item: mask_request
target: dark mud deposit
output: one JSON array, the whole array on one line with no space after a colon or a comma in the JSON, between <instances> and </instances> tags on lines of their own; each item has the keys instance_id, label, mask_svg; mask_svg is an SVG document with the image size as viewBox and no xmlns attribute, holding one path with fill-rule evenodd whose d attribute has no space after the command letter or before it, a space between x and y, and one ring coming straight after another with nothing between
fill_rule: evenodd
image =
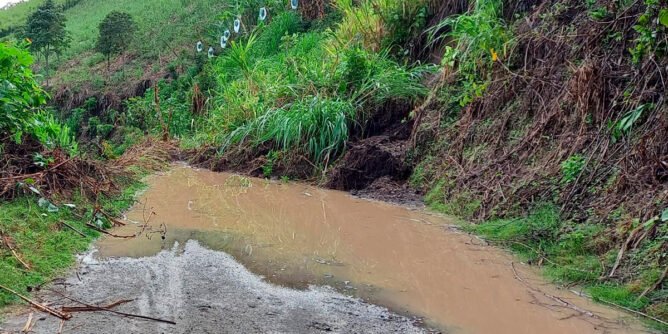
<instances>
[{"instance_id":1,"label":"dark mud deposit","mask_svg":"<svg viewBox=\"0 0 668 334\"><path fill-rule=\"evenodd\" d=\"M155 256L138 259L123 258L97 261L90 255L83 259L79 272L80 280L73 276L66 281L70 285L65 291L60 287L53 287L74 298L104 304L118 300L131 299L135 300L115 309L120 311L145 315L175 321L177 325L163 324L152 321L136 320L120 317L107 313L79 313L64 325L63 332L76 333L316 333L324 332L341 333L420 333L424 331L413 325L409 319L392 314L387 309L338 294L331 289L314 287L305 292L276 286L268 283L250 272L228 255L203 248L196 241L189 241L183 249L176 246L170 251L164 251ZM61 322L52 316L36 322L33 333L57 333ZM25 325L26 316L14 318L3 326L5 330L18 332ZM57 295L47 293L43 298L68 305L75 303L65 301Z\"/></svg>"}]
</instances>

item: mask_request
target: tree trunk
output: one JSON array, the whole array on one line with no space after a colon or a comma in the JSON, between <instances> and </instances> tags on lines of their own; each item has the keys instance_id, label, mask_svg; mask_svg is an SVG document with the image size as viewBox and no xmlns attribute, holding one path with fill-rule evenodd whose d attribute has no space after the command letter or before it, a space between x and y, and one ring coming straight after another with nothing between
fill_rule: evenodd
<instances>
[{"instance_id":1,"label":"tree trunk","mask_svg":"<svg viewBox=\"0 0 668 334\"><path fill-rule=\"evenodd\" d=\"M49 84L49 56L50 50L48 45L47 44L46 49L44 55L45 59L46 81L46 85L48 88Z\"/></svg>"}]
</instances>

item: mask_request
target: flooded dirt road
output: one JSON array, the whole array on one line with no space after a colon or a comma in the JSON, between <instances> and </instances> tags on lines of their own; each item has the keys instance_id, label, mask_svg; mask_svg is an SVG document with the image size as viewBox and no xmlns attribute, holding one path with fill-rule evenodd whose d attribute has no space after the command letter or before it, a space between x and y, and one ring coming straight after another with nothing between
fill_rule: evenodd
<instances>
[{"instance_id":1,"label":"flooded dirt road","mask_svg":"<svg viewBox=\"0 0 668 334\"><path fill-rule=\"evenodd\" d=\"M641 331L628 316L592 303L568 291L559 290L541 280L533 269L517 263L511 256L453 228L448 219L396 206L354 198L345 193L320 189L300 184L274 182L177 166L168 173L150 178L150 186L127 216L127 225L113 231L120 235L143 234L135 239L104 239L97 243L86 284L76 283L74 293L81 296L91 294L101 300L111 290L98 282L115 281L112 296L144 300L145 308L190 323L188 319L207 323L214 322L231 332L237 329L249 332L362 332L379 333L420 331L409 320L416 316L423 318L427 327L448 333L633 333ZM231 264L232 259L225 252L270 283L286 287L251 294L240 298L233 293L234 272L245 271ZM249 312L246 300L273 294L285 297L257 314ZM331 286L341 293L383 306L406 317L393 315L383 309L314 286ZM253 281L255 285L273 285L249 279L249 275L239 275L236 281ZM271 324L294 323L297 327L276 327L257 325L266 322ZM266 316L275 312L289 313L278 321ZM158 273L171 270L181 271L177 276ZM237 325L250 321L251 327L233 327ZM340 310L348 305L353 316ZM143 289L156 298L143 296ZM219 304L226 299L240 302ZM200 306L205 308L206 316L201 316ZM157 286L154 290L142 286ZM160 307L171 309L163 312Z\"/></svg>"}]
</instances>

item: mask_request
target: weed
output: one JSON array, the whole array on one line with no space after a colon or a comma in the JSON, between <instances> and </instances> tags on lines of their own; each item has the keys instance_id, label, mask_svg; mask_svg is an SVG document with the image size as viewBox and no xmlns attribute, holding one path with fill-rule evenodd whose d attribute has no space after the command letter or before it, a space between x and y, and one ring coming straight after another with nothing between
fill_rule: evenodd
<instances>
[{"instance_id":1,"label":"weed","mask_svg":"<svg viewBox=\"0 0 668 334\"><path fill-rule=\"evenodd\" d=\"M74 254L85 251L93 239L99 236L98 232L88 229L85 225L86 221L75 217L71 213L71 209L64 206L56 211L37 205L37 197L23 197L12 201L0 203L0 231L13 242L22 259L31 265L31 271L27 272L20 270L21 264L10 254L0 251L0 284L10 287L17 291L29 291L29 287L35 287L63 273L75 260ZM109 198L102 196L99 203L104 207L105 211L114 214L119 214L134 203L134 194L145 185L138 182L131 182L125 189L122 194ZM70 201L77 209L85 209L91 213L93 204L80 198L75 198ZM15 296L0 290L0 306L4 306L17 300ZM84 233L85 238L60 223L65 223Z\"/></svg>"},{"instance_id":2,"label":"weed","mask_svg":"<svg viewBox=\"0 0 668 334\"><path fill-rule=\"evenodd\" d=\"M302 150L316 161L325 162L334 154L342 150L348 138L349 132L349 126L355 111L353 105L345 101L324 99L316 96L294 103L290 107L270 111L230 133L223 147L224 150L230 145L245 141L248 137L257 144L271 141L278 150Z\"/></svg>"},{"instance_id":3,"label":"weed","mask_svg":"<svg viewBox=\"0 0 668 334\"><path fill-rule=\"evenodd\" d=\"M643 104L630 111L612 127L612 136L614 141L618 141L624 136L628 135L631 131L634 126L641 118L646 110L650 109L654 106L647 104Z\"/></svg>"},{"instance_id":4,"label":"weed","mask_svg":"<svg viewBox=\"0 0 668 334\"><path fill-rule=\"evenodd\" d=\"M439 43L447 38L454 39L456 47L447 46L442 62L443 66L456 69L460 79L461 91L458 97L460 105L464 106L471 102L474 98L482 96L488 85L488 79L484 77L485 71L490 69L493 63L502 60L511 40L510 33L500 16L502 4L500 0L476 0L473 10L467 14L447 18L429 29L429 33L431 44ZM446 34L438 34L447 28L451 31Z\"/></svg>"},{"instance_id":5,"label":"weed","mask_svg":"<svg viewBox=\"0 0 668 334\"><path fill-rule=\"evenodd\" d=\"M279 153L276 151L272 151L267 154L266 158L266 162L262 167L264 177L268 178L272 176L274 171L274 168L275 164L279 157Z\"/></svg>"},{"instance_id":6,"label":"weed","mask_svg":"<svg viewBox=\"0 0 668 334\"><path fill-rule=\"evenodd\" d=\"M661 7L659 0L645 0L646 12L639 16L637 21L633 28L637 34L633 47L629 49L634 64L639 64L649 53L664 53L668 47L663 39L657 38L657 34L659 30L664 31L668 28L668 10Z\"/></svg>"},{"instance_id":7,"label":"weed","mask_svg":"<svg viewBox=\"0 0 668 334\"><path fill-rule=\"evenodd\" d=\"M568 184L572 183L577 180L577 179L583 171L585 166L586 161L585 157L579 154L574 154L567 159L561 163L562 178L561 180L562 184Z\"/></svg>"}]
</instances>

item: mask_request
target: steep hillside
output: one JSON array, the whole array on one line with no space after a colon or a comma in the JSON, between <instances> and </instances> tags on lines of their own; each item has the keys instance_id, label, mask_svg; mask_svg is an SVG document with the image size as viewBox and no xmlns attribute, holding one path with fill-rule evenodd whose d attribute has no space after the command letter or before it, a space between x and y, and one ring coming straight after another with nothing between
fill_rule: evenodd
<instances>
[{"instance_id":1,"label":"steep hillside","mask_svg":"<svg viewBox=\"0 0 668 334\"><path fill-rule=\"evenodd\" d=\"M225 2L213 1L201 1L185 4L180 0L152 2L146 1L124 1L102 2L90 0L68 0L55 3L62 4L67 21L66 29L71 40L70 44L58 58L50 72L49 88L58 106L67 109L80 106L88 99L92 97L109 100L101 109L122 109L121 101L127 98L143 94L145 89L158 79L168 76L170 71L180 71L192 64L193 51L195 42L208 36L210 25L227 11L235 7ZM95 45L98 38L98 26L104 17L114 10L128 12L138 25L132 44L122 54L115 58L112 65L108 67L103 56L95 51ZM35 10L43 1L33 0L20 3L0 12L2 25L0 29L5 29L10 38L24 36L23 27L29 14ZM39 72L46 76L43 62L39 60ZM169 29L165 29L165 24L169 24Z\"/></svg>"}]
</instances>

